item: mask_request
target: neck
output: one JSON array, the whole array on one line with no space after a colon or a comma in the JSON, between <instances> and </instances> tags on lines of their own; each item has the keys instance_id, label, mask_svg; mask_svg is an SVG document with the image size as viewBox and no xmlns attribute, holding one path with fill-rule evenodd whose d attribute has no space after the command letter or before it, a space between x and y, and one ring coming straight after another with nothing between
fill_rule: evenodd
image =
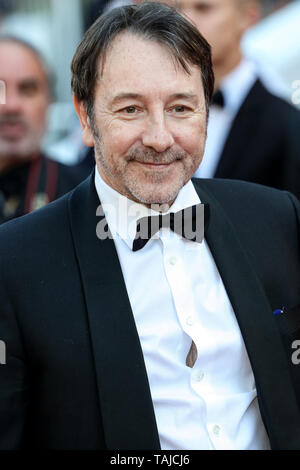
<instances>
[{"instance_id":1,"label":"neck","mask_svg":"<svg viewBox=\"0 0 300 470\"><path fill-rule=\"evenodd\" d=\"M220 87L221 83L225 77L229 74L238 66L242 59L242 54L240 50L240 49L236 51L236 53L231 55L227 60L223 62L221 61L215 61L213 65L214 69L215 81L215 88L216 90Z\"/></svg>"}]
</instances>

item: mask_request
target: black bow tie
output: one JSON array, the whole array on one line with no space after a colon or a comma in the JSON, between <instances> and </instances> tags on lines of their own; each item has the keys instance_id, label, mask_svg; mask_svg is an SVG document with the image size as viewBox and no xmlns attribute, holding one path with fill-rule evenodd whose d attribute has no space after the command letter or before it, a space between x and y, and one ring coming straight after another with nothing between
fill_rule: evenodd
<instances>
[{"instance_id":1,"label":"black bow tie","mask_svg":"<svg viewBox=\"0 0 300 470\"><path fill-rule=\"evenodd\" d=\"M225 104L224 94L219 90L217 90L213 95L212 100L212 104L218 107L223 108L224 108Z\"/></svg>"},{"instance_id":2,"label":"black bow tie","mask_svg":"<svg viewBox=\"0 0 300 470\"><path fill-rule=\"evenodd\" d=\"M182 237L194 242L201 243L204 237L204 233L208 223L209 217L209 206L206 204L197 204L175 213L161 214L154 216L143 217L137 221L137 232L134 240L132 250L137 251L143 248L147 243L150 238L162 228L168 228Z\"/></svg>"}]
</instances>

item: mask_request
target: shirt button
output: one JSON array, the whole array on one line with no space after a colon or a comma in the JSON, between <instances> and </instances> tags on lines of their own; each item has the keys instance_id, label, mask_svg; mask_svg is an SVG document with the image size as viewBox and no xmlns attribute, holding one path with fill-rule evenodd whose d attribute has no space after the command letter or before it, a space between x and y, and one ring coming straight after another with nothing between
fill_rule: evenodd
<instances>
[{"instance_id":1,"label":"shirt button","mask_svg":"<svg viewBox=\"0 0 300 470\"><path fill-rule=\"evenodd\" d=\"M194 324L193 317L189 316L188 318L187 316L186 323L188 326L192 326Z\"/></svg>"},{"instance_id":2,"label":"shirt button","mask_svg":"<svg viewBox=\"0 0 300 470\"><path fill-rule=\"evenodd\" d=\"M195 380L199 382L203 380L204 376L204 372L203 371L199 371L195 376Z\"/></svg>"},{"instance_id":3,"label":"shirt button","mask_svg":"<svg viewBox=\"0 0 300 470\"><path fill-rule=\"evenodd\" d=\"M174 266L176 264L177 260L178 259L174 256L172 256L171 258L170 256L169 263Z\"/></svg>"},{"instance_id":4,"label":"shirt button","mask_svg":"<svg viewBox=\"0 0 300 470\"><path fill-rule=\"evenodd\" d=\"M221 431L221 427L220 426L216 424L216 425L213 426L213 433L215 436L219 436Z\"/></svg>"}]
</instances>

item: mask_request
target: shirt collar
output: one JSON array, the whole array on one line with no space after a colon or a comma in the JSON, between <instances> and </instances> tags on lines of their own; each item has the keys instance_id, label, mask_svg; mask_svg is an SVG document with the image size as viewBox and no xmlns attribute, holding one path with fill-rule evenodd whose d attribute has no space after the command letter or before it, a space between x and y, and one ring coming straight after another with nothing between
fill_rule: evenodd
<instances>
[{"instance_id":1,"label":"shirt collar","mask_svg":"<svg viewBox=\"0 0 300 470\"><path fill-rule=\"evenodd\" d=\"M113 238L117 235L124 240L131 250L136 233L136 223L139 218L158 214L157 212L139 203L133 201L122 195L111 187L102 179L96 165L95 174L95 185L97 193L111 233ZM201 202L192 182L190 180L179 192L176 199L166 214L170 212L176 212Z\"/></svg>"},{"instance_id":2,"label":"shirt collar","mask_svg":"<svg viewBox=\"0 0 300 470\"><path fill-rule=\"evenodd\" d=\"M254 63L244 57L237 67L229 74L225 77L221 83L220 88L224 95L225 103L225 107L235 113L239 108L257 79L257 73L256 68Z\"/></svg>"}]
</instances>

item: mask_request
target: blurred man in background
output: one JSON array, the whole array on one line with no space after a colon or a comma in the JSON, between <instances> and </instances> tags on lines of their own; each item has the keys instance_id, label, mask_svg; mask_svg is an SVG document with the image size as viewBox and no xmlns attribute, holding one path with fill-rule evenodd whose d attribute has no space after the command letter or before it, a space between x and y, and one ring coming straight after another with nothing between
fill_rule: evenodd
<instances>
[{"instance_id":1,"label":"blurred man in background","mask_svg":"<svg viewBox=\"0 0 300 470\"><path fill-rule=\"evenodd\" d=\"M0 38L0 79L5 85L6 92L5 103L0 105L0 223L32 211L48 203L67 192L79 183L82 178L75 171L44 156L41 151L41 142L46 129L47 113L51 98L51 81L46 66L38 52L30 45L18 39L9 36Z\"/></svg>"},{"instance_id":2,"label":"blurred man in background","mask_svg":"<svg viewBox=\"0 0 300 470\"><path fill-rule=\"evenodd\" d=\"M2 22L6 14L10 12L11 8L11 4L10 0L0 0L0 27Z\"/></svg>"},{"instance_id":3,"label":"blurred man in background","mask_svg":"<svg viewBox=\"0 0 300 470\"><path fill-rule=\"evenodd\" d=\"M261 0L261 4L263 12L263 14L267 16L267 15L271 14L284 7L291 3L294 0Z\"/></svg>"},{"instance_id":4,"label":"blurred man in background","mask_svg":"<svg viewBox=\"0 0 300 470\"><path fill-rule=\"evenodd\" d=\"M179 0L177 4L181 12L191 20L206 38L212 47L213 64L216 81L215 93L210 112L206 149L203 162L194 176L229 178L245 180L291 191L300 198L300 186L298 182L300 173L300 151L297 136L300 126L300 113L286 102L270 93L259 78L259 73L254 64L243 56L241 49L241 42L244 32L259 20L261 3L257 0Z\"/></svg>"}]
</instances>

